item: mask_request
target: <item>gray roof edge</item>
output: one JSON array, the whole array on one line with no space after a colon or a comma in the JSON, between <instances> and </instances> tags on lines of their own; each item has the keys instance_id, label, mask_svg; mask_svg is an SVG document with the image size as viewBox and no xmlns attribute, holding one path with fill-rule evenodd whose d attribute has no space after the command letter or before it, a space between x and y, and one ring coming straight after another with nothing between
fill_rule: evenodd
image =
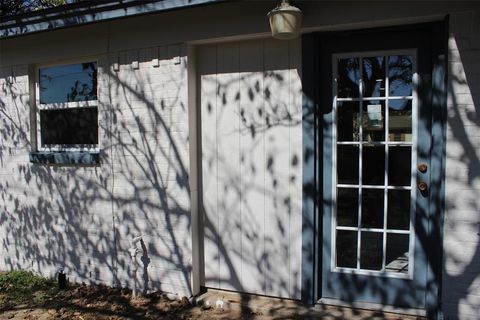
<instances>
[{"instance_id":1,"label":"gray roof edge","mask_svg":"<svg viewBox=\"0 0 480 320\"><path fill-rule=\"evenodd\" d=\"M23 17L9 19L4 22L0 22L0 39L5 38L9 38L62 28L88 24L98 22L128 17L173 10L226 1L227 0L164 0L150 1L120 0L117 2L112 2L107 5L101 2L94 6L70 8L68 5L62 10L42 10L35 14L27 14Z\"/></svg>"}]
</instances>

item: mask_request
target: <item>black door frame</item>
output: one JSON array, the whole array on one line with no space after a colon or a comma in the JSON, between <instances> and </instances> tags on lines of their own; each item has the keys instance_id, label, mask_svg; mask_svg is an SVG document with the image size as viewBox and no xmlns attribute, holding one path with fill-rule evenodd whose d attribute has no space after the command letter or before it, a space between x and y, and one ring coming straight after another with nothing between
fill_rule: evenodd
<instances>
[{"instance_id":1,"label":"black door frame","mask_svg":"<svg viewBox=\"0 0 480 320\"><path fill-rule=\"evenodd\" d=\"M444 21L395 27L321 33L303 34L302 39L302 82L304 94L303 99L303 135L304 165L303 186L304 190L302 246L302 300L308 303L316 303L322 296L322 242L323 174L323 141L322 124L324 108L320 96L331 96L330 83L325 84L319 75L322 69L320 58L322 50L322 39L337 37L342 38L350 35L381 31L390 32L407 31L425 33L430 40L432 64L430 83L431 87L430 102L432 107L431 126L431 146L430 185L428 197L430 217L428 225L423 236L426 240L427 263L429 267L427 270L426 311L429 318L437 318L441 312L441 293L443 262L443 226L445 190L445 165L447 76L448 15Z\"/></svg>"}]
</instances>

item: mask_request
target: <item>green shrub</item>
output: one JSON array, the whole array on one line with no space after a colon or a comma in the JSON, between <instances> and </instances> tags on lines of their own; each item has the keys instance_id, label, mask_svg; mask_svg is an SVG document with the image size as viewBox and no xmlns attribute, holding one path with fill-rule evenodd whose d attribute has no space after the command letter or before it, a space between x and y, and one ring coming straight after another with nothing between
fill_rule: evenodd
<instances>
[{"instance_id":1,"label":"green shrub","mask_svg":"<svg viewBox=\"0 0 480 320\"><path fill-rule=\"evenodd\" d=\"M54 281L38 276L31 272L27 271L10 271L12 272L0 273L0 309L11 307L9 306L30 302L35 302L40 303L46 300L50 297L56 294L58 290Z\"/></svg>"}]
</instances>

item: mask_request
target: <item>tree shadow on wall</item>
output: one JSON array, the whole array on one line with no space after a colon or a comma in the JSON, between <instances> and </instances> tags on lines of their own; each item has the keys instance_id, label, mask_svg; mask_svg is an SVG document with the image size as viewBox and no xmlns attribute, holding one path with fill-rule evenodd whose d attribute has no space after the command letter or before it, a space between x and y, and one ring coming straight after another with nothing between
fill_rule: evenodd
<instances>
[{"instance_id":1,"label":"tree shadow on wall","mask_svg":"<svg viewBox=\"0 0 480 320\"><path fill-rule=\"evenodd\" d=\"M126 280L132 277L133 266L127 250L132 237L142 235L144 250L142 275L145 289L177 290L179 286L191 291L190 187L189 182L186 89L186 65L184 60L178 65L174 62L176 55L166 53L158 68L151 67L152 48L142 51L123 52L119 71L113 71L112 58L104 64L104 75L99 76L99 91L107 94L99 98L102 163L99 167L61 167L28 164L26 154L30 148L29 112L26 92L29 83L13 81L2 85L0 100L1 126L0 161L5 178L0 181L1 206L0 219L2 234L2 265L9 268L29 268L39 271L55 272L60 266L79 279L114 284L133 285ZM253 149L238 149L238 171L231 170L229 158L208 159L208 155L216 155L219 149L202 141L204 171L214 161L224 169L218 183L227 196L214 204L229 214L242 207L241 220L221 225L208 214L214 209L204 202L204 225L205 239L218 245L216 258L226 268L220 276L206 280L226 284L236 291L251 292L250 288L244 286L246 279L237 266L240 259L260 284L259 294L297 295L300 289L295 283L301 272L290 267L292 282L284 282L286 263L294 250L289 241L289 224L301 210L291 197L291 189L302 177L292 176L298 163L316 150L304 150L304 155L293 153L286 156L268 139L269 134L276 135L288 129L311 126L313 136L315 125L300 120L302 110L292 110L291 106L275 96L288 80L282 72L253 68L239 69L233 72L239 75L235 81L224 80L212 82L216 119L233 105L237 110L228 114L237 120L236 127L228 128L215 144L222 146L233 134ZM478 182L480 163L475 151L476 145L465 129L479 125L472 110L466 117L473 125L463 126L465 119L458 102L453 101L453 113L448 120L453 136L463 145L458 160L469 164L468 183L473 186ZM459 260L452 263L462 265L463 271L454 275L447 269L444 284L465 283L465 291L448 299L446 303L458 306L476 279L476 268L480 254L477 246L469 263ZM271 208L269 222L258 229L256 200ZM344 279L342 286L350 293L362 291L362 283L353 284ZM249 249L241 252L231 236L239 235ZM374 289L386 298L388 289L379 280ZM315 193L310 193L318 207L324 205ZM260 72L261 80L242 72ZM139 69L133 69L134 56L139 57ZM454 78L452 85L465 83L466 79ZM472 210L479 211L474 200L467 204ZM307 229L316 230L316 225L303 221ZM455 203L447 201L447 211L455 208ZM472 221L471 229L478 232L478 226ZM246 110L241 101L253 107ZM354 302L354 296L347 296L347 301ZM251 156L264 153L259 159ZM398 295L407 294L399 288ZM206 104L202 112L209 112ZM453 228L458 223L449 221ZM154 72L139 72L148 69ZM248 296L243 302L248 305Z\"/></svg>"},{"instance_id":2,"label":"tree shadow on wall","mask_svg":"<svg viewBox=\"0 0 480 320\"><path fill-rule=\"evenodd\" d=\"M29 132L28 82L24 80L6 85L2 88L2 130L1 157L5 178L0 183L0 190L3 201L1 210L3 266L10 269L26 268L52 275L60 268L64 268L75 281L92 281L112 285L132 286L133 265L128 249L132 238L142 235L143 289L160 289L164 291L188 294L190 287L190 189L188 179L188 168L184 164L188 156L188 129L175 120L187 121L187 111L181 93L185 78L185 63L172 67L178 76L172 80L159 81L174 63L166 56L154 79L144 78L131 68L131 62L125 62L118 73L109 71L111 67L107 59L102 60L103 75L99 75L99 114L101 166L47 166L27 163L30 149ZM149 98L155 85L169 86L169 99L160 96ZM26 79L26 74L18 74L18 79ZM15 94L17 89L23 92L21 96ZM121 102L118 97L127 98Z\"/></svg>"},{"instance_id":3,"label":"tree shadow on wall","mask_svg":"<svg viewBox=\"0 0 480 320\"><path fill-rule=\"evenodd\" d=\"M480 262L480 221L477 214L480 210L480 205L478 201L478 189L480 185L480 167L478 131L480 130L480 117L479 94L475 87L475 74L476 67L474 55L467 51L468 46L465 41L451 34L450 39L451 46L458 50L458 55L453 52L449 57L449 68L447 131L447 147L446 154L447 158L444 245L443 295L444 309L450 314L458 316L462 314L469 316L476 316L480 310L479 306L469 302L477 287L480 280L478 273Z\"/></svg>"}]
</instances>

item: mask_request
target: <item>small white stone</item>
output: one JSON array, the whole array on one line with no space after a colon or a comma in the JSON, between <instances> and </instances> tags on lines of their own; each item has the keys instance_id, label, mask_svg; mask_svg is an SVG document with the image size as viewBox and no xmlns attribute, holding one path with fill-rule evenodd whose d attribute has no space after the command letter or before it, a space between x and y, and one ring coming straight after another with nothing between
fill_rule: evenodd
<instances>
[{"instance_id":1,"label":"small white stone","mask_svg":"<svg viewBox=\"0 0 480 320\"><path fill-rule=\"evenodd\" d=\"M170 301L176 300L178 299L178 295L170 293L167 293L166 295L167 299L172 300Z\"/></svg>"}]
</instances>

